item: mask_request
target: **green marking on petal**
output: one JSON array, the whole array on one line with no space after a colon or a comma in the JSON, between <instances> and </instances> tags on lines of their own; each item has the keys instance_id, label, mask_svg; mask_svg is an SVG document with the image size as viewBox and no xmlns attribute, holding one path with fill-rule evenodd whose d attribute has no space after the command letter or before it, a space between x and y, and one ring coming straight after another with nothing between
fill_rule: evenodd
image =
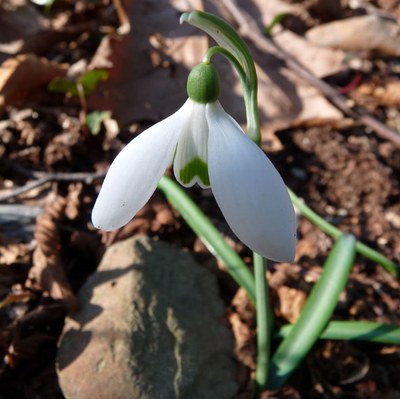
<instances>
[{"instance_id":1,"label":"green marking on petal","mask_svg":"<svg viewBox=\"0 0 400 399\"><path fill-rule=\"evenodd\" d=\"M187 164L180 171L179 177L183 184L189 184L194 177L197 176L205 186L210 186L208 171L208 164L198 157L196 157Z\"/></svg>"}]
</instances>

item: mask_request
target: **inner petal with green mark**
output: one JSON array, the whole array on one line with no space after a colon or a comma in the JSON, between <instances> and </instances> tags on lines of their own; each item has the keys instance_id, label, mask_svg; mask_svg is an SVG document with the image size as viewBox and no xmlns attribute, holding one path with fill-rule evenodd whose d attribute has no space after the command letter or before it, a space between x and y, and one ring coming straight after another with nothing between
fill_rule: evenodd
<instances>
[{"instance_id":1,"label":"inner petal with green mark","mask_svg":"<svg viewBox=\"0 0 400 399\"><path fill-rule=\"evenodd\" d=\"M183 125L181 134L176 149L174 161L174 173L176 178L183 186L188 187L192 186L196 183L203 188L210 187L207 162L208 156L208 126L205 113L206 105L189 100L191 103L191 108L188 112L187 122Z\"/></svg>"},{"instance_id":2,"label":"inner petal with green mark","mask_svg":"<svg viewBox=\"0 0 400 399\"><path fill-rule=\"evenodd\" d=\"M184 168L180 170L180 182L184 185L190 185L192 181L197 182L200 186L205 187L209 187L210 183L208 173L208 164L198 157L196 157L187 164Z\"/></svg>"}]
</instances>

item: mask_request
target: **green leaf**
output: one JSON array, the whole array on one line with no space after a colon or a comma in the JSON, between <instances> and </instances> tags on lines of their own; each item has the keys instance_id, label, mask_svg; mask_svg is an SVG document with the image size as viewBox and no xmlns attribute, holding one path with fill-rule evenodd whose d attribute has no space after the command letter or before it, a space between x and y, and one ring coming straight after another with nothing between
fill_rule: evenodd
<instances>
[{"instance_id":1,"label":"green leaf","mask_svg":"<svg viewBox=\"0 0 400 399\"><path fill-rule=\"evenodd\" d=\"M106 119L110 118L111 116L111 111L94 111L86 115L86 124L93 135L97 135L100 131L101 127L101 123Z\"/></svg>"},{"instance_id":2,"label":"green leaf","mask_svg":"<svg viewBox=\"0 0 400 399\"><path fill-rule=\"evenodd\" d=\"M74 95L78 95L78 91L77 89L76 82L66 78L57 77L50 81L50 82L48 86L48 90L52 92L64 93L67 94Z\"/></svg>"},{"instance_id":3,"label":"green leaf","mask_svg":"<svg viewBox=\"0 0 400 399\"><path fill-rule=\"evenodd\" d=\"M272 358L269 381L268 384L269 389L276 389L281 387L309 352L325 328L336 306L340 294L344 288L354 260L356 249L355 250L356 241L355 237L349 234L344 234L338 239L325 262L323 272L320 278L311 291L307 301L302 311L298 320L288 335L282 342L277 349Z\"/></svg>"},{"instance_id":4,"label":"green leaf","mask_svg":"<svg viewBox=\"0 0 400 399\"><path fill-rule=\"evenodd\" d=\"M94 91L100 81L108 79L109 74L107 70L101 69L96 70L88 71L83 75L76 81L68 78L64 78L56 77L50 82L48 86L48 90L52 92L56 92L68 94L74 96L79 96L78 84L81 84L83 91L84 95L88 95Z\"/></svg>"},{"instance_id":5,"label":"green leaf","mask_svg":"<svg viewBox=\"0 0 400 399\"><path fill-rule=\"evenodd\" d=\"M310 207L292 191L288 188L289 194L294 205L301 214L315 225L321 230L335 239L338 239L343 233L342 231L328 222L311 209ZM400 269L398 265L377 251L369 247L365 244L357 240L356 247L357 252L382 266L390 273L398 278L400 277Z\"/></svg>"},{"instance_id":6,"label":"green leaf","mask_svg":"<svg viewBox=\"0 0 400 399\"><path fill-rule=\"evenodd\" d=\"M386 344L400 345L400 326L396 325L377 322L361 321L331 321L324 330L318 339L353 341L365 341ZM285 325L279 329L273 337L277 339L287 337L291 332L294 326L292 325Z\"/></svg>"},{"instance_id":7,"label":"green leaf","mask_svg":"<svg viewBox=\"0 0 400 399\"><path fill-rule=\"evenodd\" d=\"M82 86L85 94L89 94L94 91L100 81L105 80L107 80L109 75L108 71L103 69L96 69L98 70L87 71L79 80L79 84L80 82Z\"/></svg>"},{"instance_id":8,"label":"green leaf","mask_svg":"<svg viewBox=\"0 0 400 399\"><path fill-rule=\"evenodd\" d=\"M281 22L287 14L285 13L280 13L275 16L270 24L265 28L264 32L267 36L271 36L272 30L275 26Z\"/></svg>"}]
</instances>

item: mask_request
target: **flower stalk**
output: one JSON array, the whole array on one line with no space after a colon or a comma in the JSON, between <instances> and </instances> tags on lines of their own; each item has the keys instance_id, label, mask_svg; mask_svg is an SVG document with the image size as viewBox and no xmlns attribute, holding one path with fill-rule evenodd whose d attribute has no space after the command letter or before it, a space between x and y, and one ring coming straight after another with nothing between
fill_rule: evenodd
<instances>
[{"instance_id":1,"label":"flower stalk","mask_svg":"<svg viewBox=\"0 0 400 399\"><path fill-rule=\"evenodd\" d=\"M224 51L226 56L228 52L237 62L230 60L238 72L241 80L246 109L247 127L247 134L256 144L260 144L261 140L257 101L257 87L258 83L255 65L252 57L244 41L230 25L220 18L209 13L198 11L193 11L182 14L180 21L181 23L185 22L202 30L212 37ZM236 63L240 65L245 74L239 72Z\"/></svg>"},{"instance_id":2,"label":"flower stalk","mask_svg":"<svg viewBox=\"0 0 400 399\"><path fill-rule=\"evenodd\" d=\"M267 263L265 259L256 253L253 253L256 299L256 311L257 333L257 360L256 373L255 377L257 390L260 392L266 389L268 377L270 358L271 335L273 318L269 302L269 292L268 283L266 277L266 267Z\"/></svg>"}]
</instances>

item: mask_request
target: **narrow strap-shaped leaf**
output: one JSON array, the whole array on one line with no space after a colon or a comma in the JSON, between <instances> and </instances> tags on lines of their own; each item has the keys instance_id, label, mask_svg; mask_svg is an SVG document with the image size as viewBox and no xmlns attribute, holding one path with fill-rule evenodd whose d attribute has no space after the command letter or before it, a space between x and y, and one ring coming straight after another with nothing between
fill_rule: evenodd
<instances>
[{"instance_id":1,"label":"narrow strap-shaped leaf","mask_svg":"<svg viewBox=\"0 0 400 399\"><path fill-rule=\"evenodd\" d=\"M328 222L314 211L292 191L288 189L292 201L295 206L301 213L305 217L327 234L336 239L340 237L343 233L342 231ZM371 248L359 241L356 241L356 249L360 254L384 267L388 272L397 277L400 277L400 271L399 266L377 251Z\"/></svg>"},{"instance_id":2,"label":"narrow strap-shaped leaf","mask_svg":"<svg viewBox=\"0 0 400 399\"><path fill-rule=\"evenodd\" d=\"M355 255L355 245L356 241L354 236L346 234L340 237L332 249L324 265L324 269L320 278L313 288L298 320L288 335L279 346L274 354L271 362L270 375L268 387L272 389L278 388L282 386L291 374L308 353L325 328L336 306L339 296L345 285L353 263Z\"/></svg>"},{"instance_id":3,"label":"narrow strap-shaped leaf","mask_svg":"<svg viewBox=\"0 0 400 399\"><path fill-rule=\"evenodd\" d=\"M400 326L396 325L376 322L362 321L331 321L319 337L319 339L333 340L358 341L364 341L388 344L400 345ZM293 325L284 325L273 337L277 339L287 337L293 329Z\"/></svg>"}]
</instances>

